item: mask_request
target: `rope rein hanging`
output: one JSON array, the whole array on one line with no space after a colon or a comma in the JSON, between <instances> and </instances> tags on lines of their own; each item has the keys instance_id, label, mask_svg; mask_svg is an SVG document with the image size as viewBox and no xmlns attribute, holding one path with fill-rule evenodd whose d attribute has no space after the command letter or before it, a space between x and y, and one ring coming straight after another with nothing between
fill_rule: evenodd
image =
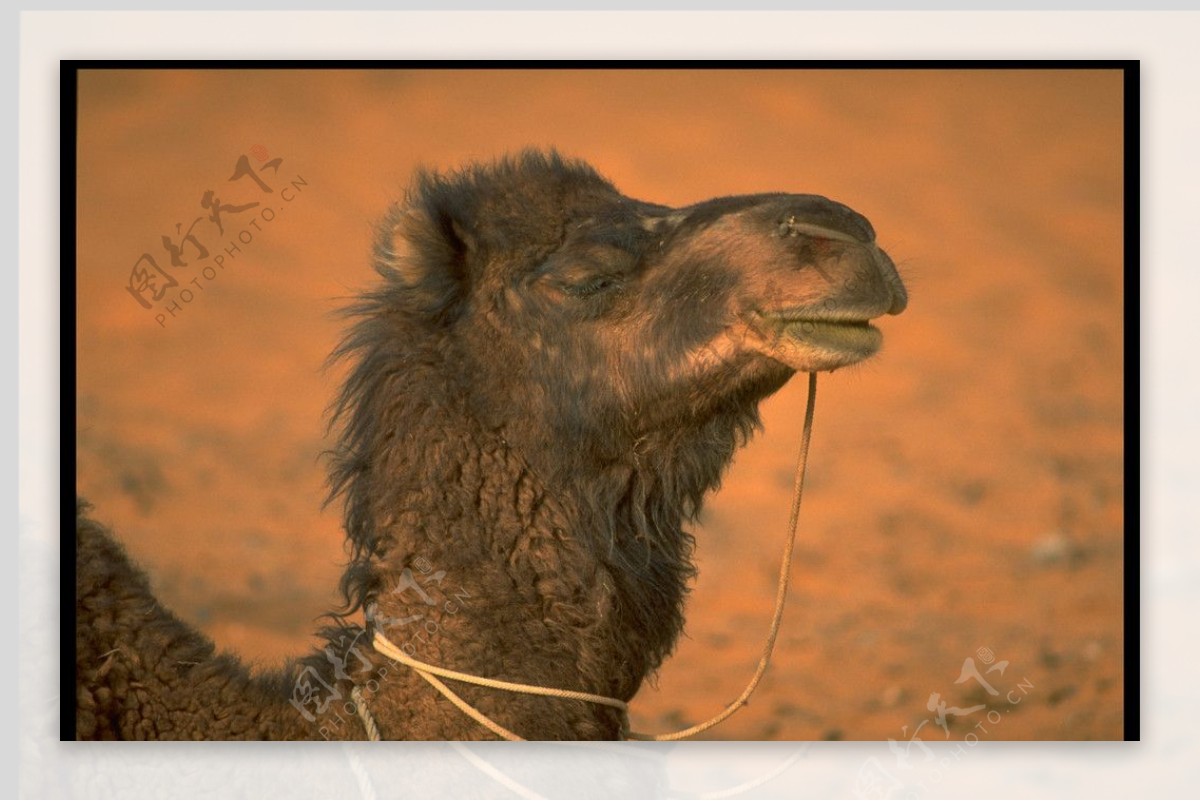
<instances>
[{"instance_id":1,"label":"rope rein hanging","mask_svg":"<svg viewBox=\"0 0 1200 801\"><path fill-rule=\"evenodd\" d=\"M717 715L702 723L679 731L656 735L631 732L628 728L628 704L618 699L584 692L543 687L481 677L447 669L419 661L405 653L381 632L375 631L373 644L377 651L394 660L409 666L463 712L505 740L519 741L524 739L497 723L453 692L438 676L500 690L582 701L613 707L621 712L624 739L650 741L676 741L696 735L721 723L745 705L765 674L769 664L780 628L790 580L790 574L812 430L815 402L817 375L809 372L808 393L800 449L793 488L792 504L779 575L775 608L760 660L753 676L739 697ZM380 733L358 686L352 688L352 697L369 740L381 740Z\"/></svg>"},{"instance_id":2,"label":"rope rein hanging","mask_svg":"<svg viewBox=\"0 0 1200 801\"><path fill-rule=\"evenodd\" d=\"M351 688L351 697L358 715L363 724L368 740L375 741L381 740L380 733L376 722L370 712L367 706L360 687L356 685Z\"/></svg>"},{"instance_id":3,"label":"rope rein hanging","mask_svg":"<svg viewBox=\"0 0 1200 801\"><path fill-rule=\"evenodd\" d=\"M686 738L702 732L724 721L745 705L767 671L781 625L790 579L790 572L809 450L815 403L817 373L809 373L808 393L800 449L793 488L793 497L783 555L781 561L775 607L769 630L758 666L753 676L740 696L720 713L704 723L672 733L656 735L628 734L629 739L661 741L672 741Z\"/></svg>"}]
</instances>

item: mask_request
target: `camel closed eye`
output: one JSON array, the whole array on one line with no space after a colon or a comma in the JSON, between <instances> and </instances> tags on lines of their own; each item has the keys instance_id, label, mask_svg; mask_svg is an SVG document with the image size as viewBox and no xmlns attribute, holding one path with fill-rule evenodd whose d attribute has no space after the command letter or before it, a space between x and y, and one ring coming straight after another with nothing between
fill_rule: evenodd
<instances>
[{"instance_id":1,"label":"camel closed eye","mask_svg":"<svg viewBox=\"0 0 1200 801\"><path fill-rule=\"evenodd\" d=\"M621 282L619 278L608 275L600 275L576 280L565 284L565 289L568 293L577 297L588 297L619 288Z\"/></svg>"}]
</instances>

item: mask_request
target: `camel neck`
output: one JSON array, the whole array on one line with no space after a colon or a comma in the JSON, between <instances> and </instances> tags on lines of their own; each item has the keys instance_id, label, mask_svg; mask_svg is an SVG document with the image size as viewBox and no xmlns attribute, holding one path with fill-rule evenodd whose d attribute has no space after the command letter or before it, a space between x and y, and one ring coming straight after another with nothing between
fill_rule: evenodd
<instances>
[{"instance_id":1,"label":"camel neck","mask_svg":"<svg viewBox=\"0 0 1200 801\"><path fill-rule=\"evenodd\" d=\"M343 582L374 626L413 659L488 678L574 690L628 700L669 651L680 629L687 557L648 547L634 524L648 513L633 511L629 489L595 487L590 497L579 488L550 490L509 444L451 416L453 405L425 406L416 429L406 430L406 441L433 445L396 449L394 435L373 441L346 486L347 526L358 553ZM448 740L480 736L470 720L444 713L445 700L412 673L371 649L367 638L343 630L328 648L348 665L342 672L379 685L370 703L384 735ZM621 720L614 710L557 698L509 698L485 687L466 687L462 696L528 739L614 738ZM365 658L339 657L353 647ZM662 512L650 516L662 527Z\"/></svg>"}]
</instances>

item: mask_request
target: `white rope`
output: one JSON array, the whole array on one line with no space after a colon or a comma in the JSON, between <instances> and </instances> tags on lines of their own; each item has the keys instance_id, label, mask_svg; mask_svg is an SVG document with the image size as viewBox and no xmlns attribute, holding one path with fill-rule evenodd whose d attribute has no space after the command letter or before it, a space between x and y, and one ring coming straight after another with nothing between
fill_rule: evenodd
<instances>
[{"instance_id":1,"label":"white rope","mask_svg":"<svg viewBox=\"0 0 1200 801\"><path fill-rule=\"evenodd\" d=\"M351 690L351 696L355 706L356 712L363 724L369 740L374 741L381 741L380 733L377 725L367 706L360 688L356 685Z\"/></svg>"},{"instance_id":2,"label":"white rope","mask_svg":"<svg viewBox=\"0 0 1200 801\"><path fill-rule=\"evenodd\" d=\"M469 747L453 741L450 745L468 761L480 771L511 791L519 797L536 801L546 798L507 775L500 769L478 755L474 754Z\"/></svg>"},{"instance_id":3,"label":"white rope","mask_svg":"<svg viewBox=\"0 0 1200 801\"><path fill-rule=\"evenodd\" d=\"M578 691L557 689L481 677L444 668L423 662L412 657L396 646L381 632L376 631L373 641L374 648L383 654L414 669L420 673L424 673L502 690L590 702L614 707L626 712L628 707L625 702L610 697Z\"/></svg>"}]
</instances>

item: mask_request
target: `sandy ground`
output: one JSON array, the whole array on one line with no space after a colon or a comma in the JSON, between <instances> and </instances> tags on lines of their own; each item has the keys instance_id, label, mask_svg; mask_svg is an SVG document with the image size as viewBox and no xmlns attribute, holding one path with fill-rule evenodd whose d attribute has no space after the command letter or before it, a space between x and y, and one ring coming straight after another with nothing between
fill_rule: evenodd
<instances>
[{"instance_id":1,"label":"sandy ground","mask_svg":"<svg viewBox=\"0 0 1200 801\"><path fill-rule=\"evenodd\" d=\"M791 598L773 666L748 708L706 736L719 739L1120 739L1123 722L1122 86L1117 72L1013 71L549 71L94 72L81 80L78 204L78 486L151 574L159 597L226 648L265 668L308 648L317 617L337 602L334 589L345 559L337 507L324 510L324 413L342 374L321 364L340 334L333 310L369 282L369 227L419 164L450 167L532 145L551 145L592 162L628 195L677 206L719 195L776 190L825 194L866 213L907 280L912 302L903 316L884 320L885 348L879 358L823 379ZM689 602L687 635L658 677L634 701L634 728L658 731L703 720L737 695L754 668L769 618L803 410L803 382L797 379L764 405L764 431L737 459L697 530L700 577ZM225 205L266 199L249 176L227 182L241 157L275 192L276 219L250 231L230 212L223 236L205 219L191 230L214 254L246 229L252 237L212 281L185 249L186 268L172 268L161 237L207 213L198 200L211 188ZM125 289L130 269L148 251L191 297L162 327Z\"/></svg>"}]
</instances>

